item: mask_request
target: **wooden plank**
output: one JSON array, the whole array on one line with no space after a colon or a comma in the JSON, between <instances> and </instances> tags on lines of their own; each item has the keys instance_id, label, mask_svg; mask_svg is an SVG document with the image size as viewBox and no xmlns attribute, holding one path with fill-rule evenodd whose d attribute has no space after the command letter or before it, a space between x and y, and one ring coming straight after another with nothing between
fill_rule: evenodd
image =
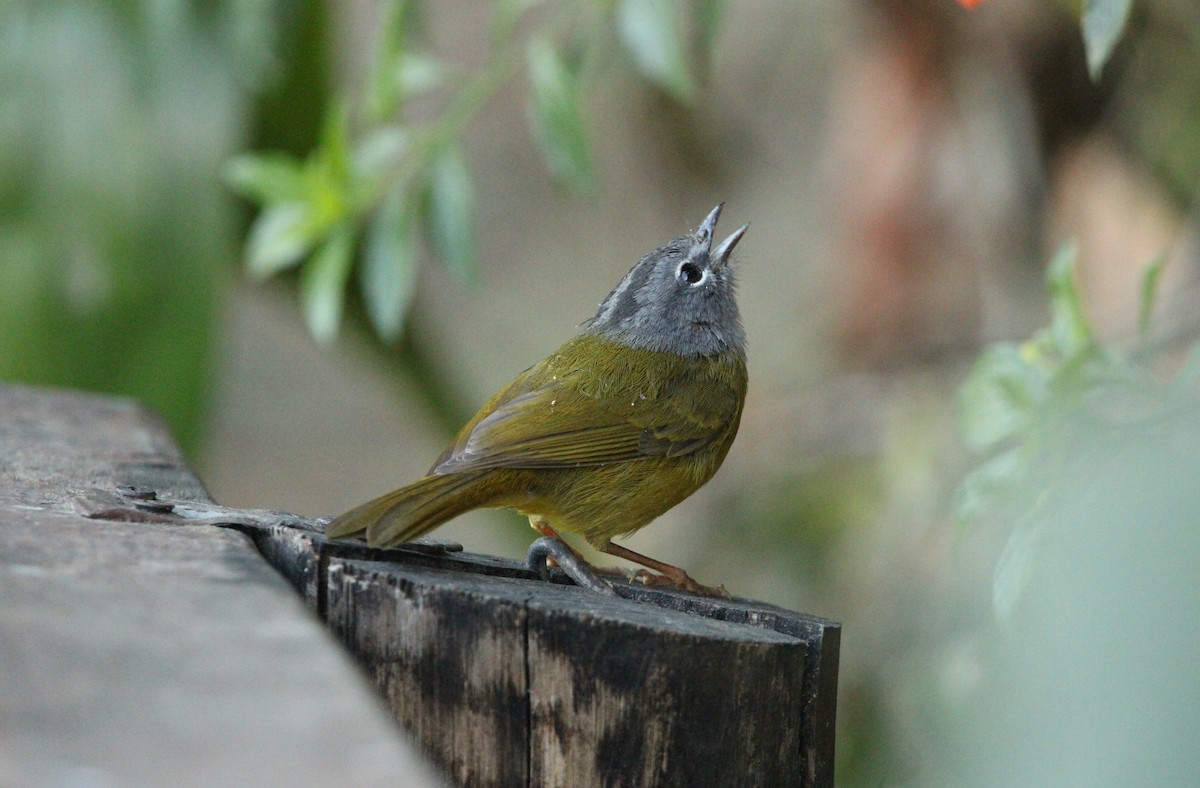
<instances>
[{"instance_id":1,"label":"wooden plank","mask_svg":"<svg viewBox=\"0 0 1200 788\"><path fill-rule=\"evenodd\" d=\"M360 659L403 726L444 771L459 784L508 786L529 784L527 664L524 638L528 587L510 579L476 576L419 567L333 558L329 567L328 624Z\"/></svg>"},{"instance_id":2,"label":"wooden plank","mask_svg":"<svg viewBox=\"0 0 1200 788\"><path fill-rule=\"evenodd\" d=\"M838 623L817 617L800 614L769 604L744 600L716 600L649 588L626 585L617 587L618 593L626 597L724 621L762 627L803 640L808 646L804 669L803 692L800 700L801 738L804 743L802 785L833 785L837 691L841 627Z\"/></svg>"},{"instance_id":3,"label":"wooden plank","mask_svg":"<svg viewBox=\"0 0 1200 788\"><path fill-rule=\"evenodd\" d=\"M822 654L814 630L836 642L837 624L806 618L813 631L800 634L775 631L777 623L797 615L760 605L701 600L747 619L735 623L654 603L693 596L623 585L621 591L642 601L601 596L572 586L543 583L515 563L485 561L478 573L466 572L474 555L430 556L402 550L384 551L391 560L375 561L337 555L341 550L379 552L334 542L323 547L328 574L326 618L384 692L397 717L438 764L461 783L482 785L649 784L830 785L832 754L813 751L833 741L805 739L814 708L810 649Z\"/></svg>"},{"instance_id":4,"label":"wooden plank","mask_svg":"<svg viewBox=\"0 0 1200 788\"><path fill-rule=\"evenodd\" d=\"M725 623L649 606L607 601L574 589L560 589L554 596L540 595L529 602L528 642L532 732L531 785L559 785L571 782L592 785L799 785L802 767L799 715L806 647L803 641L767 630Z\"/></svg>"},{"instance_id":5,"label":"wooden plank","mask_svg":"<svg viewBox=\"0 0 1200 788\"><path fill-rule=\"evenodd\" d=\"M409 747L351 663L244 535L225 528L100 521L78 515L75 504L92 489L141 484L180 498L207 500L207 495L156 418L129 400L0 384L0 785L74 784L137 785L225 784L437 784L431 770Z\"/></svg>"},{"instance_id":6,"label":"wooden plank","mask_svg":"<svg viewBox=\"0 0 1200 788\"><path fill-rule=\"evenodd\" d=\"M537 620L550 627L557 618L569 622L565 641L585 650L572 657L580 664L590 661L585 643L620 643L605 655L638 667L641 654L653 652L663 665L678 665L674 686L713 687L717 677L705 671L711 664L739 663L739 645L716 657L708 647L676 638L670 627L623 640L623 627L636 627L639 607L658 608L661 615L717 621L740 627L737 636L751 642L765 630L805 647L789 674L786 714L759 699L750 704L734 700L738 692L751 693L754 683L769 685L779 673L774 654L756 654L756 665L740 665L736 673L749 678L750 689L733 682L722 698L710 697L709 709L754 709L754 730L773 732L761 740L724 750L708 741L725 735L725 728L696 731L684 745L654 732L655 720L647 718L625 729L630 741L654 741L653 746L636 754L648 763L674 759L673 748L689 751L672 766L672 773L722 781L731 776L718 770L736 762L744 769L748 752L765 765L755 769L765 785L775 776L792 785L832 785L840 624L748 600L719 600L627 583L617 584L618 601L587 594L586 614L578 615L577 605L518 562L458 552L440 553L410 546L379 551L355 541L325 542L318 523L264 521L246 517L245 529L353 651L387 697L397 719L415 734L419 745L452 774L477 784L515 784L519 763L528 763L530 785L556 781L569 761L574 774L614 777L599 770L611 762L612 750L598 747L605 717L584 719L592 710L561 704L573 691L564 681L528 684L528 708L522 712L499 680L474 683L454 695L469 708L454 710L413 700L439 678L424 668L439 663L454 677L467 671L468 655L456 652L442 664L440 652L457 650L455 628L490 627L492 614L507 622L511 637L504 652L511 656L523 647L529 676L542 675L533 668L549 651L539 646ZM460 729L481 708L489 729L510 731L512 720L529 720L528 742L496 749L495 742L473 745L475 757L464 757ZM796 739L795 757L771 757L772 736ZM405 595L421 597L425 618L393 610ZM552 747L547 731L579 730ZM625 758L622 767L644 777L640 760ZM514 607L524 598L524 632L519 632ZM540 726L546 709L571 712ZM725 755L697 761L691 753L710 749ZM708 654L694 668L685 654ZM457 611L453 617L439 614L440 606ZM550 665L548 676L561 674L560 666ZM515 771L499 771L498 763L508 763ZM381 632L400 642L380 642ZM558 574L556 583L570 582Z\"/></svg>"}]
</instances>

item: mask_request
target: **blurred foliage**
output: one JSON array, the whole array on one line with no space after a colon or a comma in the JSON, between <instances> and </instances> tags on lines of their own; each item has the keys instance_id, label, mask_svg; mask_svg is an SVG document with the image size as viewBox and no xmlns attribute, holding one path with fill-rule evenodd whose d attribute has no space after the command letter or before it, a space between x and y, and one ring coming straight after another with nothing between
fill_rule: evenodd
<instances>
[{"instance_id":1,"label":"blurred foliage","mask_svg":"<svg viewBox=\"0 0 1200 788\"><path fill-rule=\"evenodd\" d=\"M1150 343L1150 316L1162 262L1149 266L1141 290L1141 337L1132 351L1098 343L1083 313L1073 276L1074 252L1067 246L1050 266L1051 325L1023 345L997 344L984 353L961 391L963 427L968 440L991 455L960 488L960 510L973 528L1008 534L994 566L992 604L999 626L989 627L977 620L967 627L977 645L968 690L934 717L943 749L926 763L923 779L943 784L1126 785L1187 784L1200 766L1200 737L1193 723L1200 687L1195 678L1195 658L1200 652L1200 607L1195 568L1200 559L1200 490L1194 479L1200 463L1200 345L1178 354Z\"/></svg>"},{"instance_id":2,"label":"blurred foliage","mask_svg":"<svg viewBox=\"0 0 1200 788\"><path fill-rule=\"evenodd\" d=\"M1067 0L1067 4L1079 18L1089 75L1094 82L1099 82L1107 64L1125 31L1133 4L1133 0ZM970 10L981 4L983 0L956 0L960 5Z\"/></svg>"},{"instance_id":3,"label":"blurred foliage","mask_svg":"<svg viewBox=\"0 0 1200 788\"><path fill-rule=\"evenodd\" d=\"M422 4L413 0L388 2L372 68L368 71L361 101L334 100L326 110L325 130L318 145L304 157L275 152L242 155L228 162L225 175L232 188L263 206L246 243L246 267L259 280L300 266L300 296L309 332L320 342L332 341L341 323L346 289L355 266L367 315L377 335L394 343L402 333L425 237L430 254L468 282L476 269L475 186L460 136L498 91L525 67L531 130L551 177L573 192L586 193L596 188L586 108L589 86L602 64L621 52L646 80L678 103L693 100L723 5L717 0L697 0L689 6L679 0L621 0L607 5L585 1L541 4L530 0L500 0L493 7L485 59L475 70L443 58L421 46L418 23ZM409 108L417 97L439 106L432 119L423 119Z\"/></svg>"},{"instance_id":4,"label":"blurred foliage","mask_svg":"<svg viewBox=\"0 0 1200 788\"><path fill-rule=\"evenodd\" d=\"M1083 0L1081 11L1081 25L1089 73L1093 81L1098 81L1105 67L1125 29L1132 5L1132 0Z\"/></svg>"},{"instance_id":5,"label":"blurred foliage","mask_svg":"<svg viewBox=\"0 0 1200 788\"><path fill-rule=\"evenodd\" d=\"M237 237L232 212L215 173L244 137L250 88L271 66L273 27L269 4L244 0L204 3L166 0L111 4L66 0L0 3L0 338L0 378L132 394L163 414L185 449L195 447L221 276Z\"/></svg>"},{"instance_id":6,"label":"blurred foliage","mask_svg":"<svg viewBox=\"0 0 1200 788\"><path fill-rule=\"evenodd\" d=\"M1200 146L1196 142L1200 127L1200 27L1200 4L1190 0L1144 0L1135 5L1128 38L1130 43L1116 71L1119 78L1112 114L1114 125L1140 159L1148 163L1181 203L1188 206L1195 197L1200 181Z\"/></svg>"},{"instance_id":7,"label":"blurred foliage","mask_svg":"<svg viewBox=\"0 0 1200 788\"><path fill-rule=\"evenodd\" d=\"M325 0L246 0L246 5L260 9L272 9L272 27L264 38L254 43L260 52L271 53L272 59L257 83L251 114L252 144L299 155L311 149L320 138L322 114L330 99L332 54L330 8Z\"/></svg>"},{"instance_id":8,"label":"blurred foliage","mask_svg":"<svg viewBox=\"0 0 1200 788\"><path fill-rule=\"evenodd\" d=\"M1069 416L1058 439L1046 445L1043 457L1054 460L1052 486L1036 481L1021 492L1038 503L1022 527L1024 547L1008 547L1028 554L1020 570L1020 597L1012 601L1004 625L980 636L981 649L969 694L940 719L941 743L936 771L943 775L922 784L1063 785L1190 785L1200 767L1200 738L1194 714L1200 702L1200 682L1196 678L1196 655L1200 653L1200 600L1195 569L1200 559L1200 492L1194 473L1200 465L1200 398L1195 381L1175 380L1168 386L1173 403L1152 417L1135 416L1130 423L1113 415L1128 408L1121 391L1099 391L1092 405Z\"/></svg>"},{"instance_id":9,"label":"blurred foliage","mask_svg":"<svg viewBox=\"0 0 1200 788\"><path fill-rule=\"evenodd\" d=\"M965 438L975 448L988 453L987 460L966 477L958 491L958 515L965 523L1000 520L1011 524L1012 533L996 567L993 594L995 613L1004 621L1017 607L1033 562L1046 507L1054 503L1060 476L1083 435L1110 433L1116 437L1132 430L1158 429L1200 405L1200 352L1195 352L1166 378L1155 367L1149 345L1152 309L1163 262L1161 258L1146 268L1140 295L1140 340L1132 352L1098 342L1084 313L1075 279L1075 247L1067 244L1049 266L1047 279L1051 308L1051 325L1023 344L997 343L984 351L960 392L961 419Z\"/></svg>"}]
</instances>

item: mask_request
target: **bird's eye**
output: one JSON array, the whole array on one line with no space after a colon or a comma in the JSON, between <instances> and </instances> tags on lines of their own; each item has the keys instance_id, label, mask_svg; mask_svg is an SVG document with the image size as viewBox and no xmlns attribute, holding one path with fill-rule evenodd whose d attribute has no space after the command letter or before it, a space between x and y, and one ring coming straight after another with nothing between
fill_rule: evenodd
<instances>
[{"instance_id":1,"label":"bird's eye","mask_svg":"<svg viewBox=\"0 0 1200 788\"><path fill-rule=\"evenodd\" d=\"M704 273L698 266L691 262L685 262L678 268L677 277L680 281L685 281L688 285L693 285L704 279Z\"/></svg>"}]
</instances>

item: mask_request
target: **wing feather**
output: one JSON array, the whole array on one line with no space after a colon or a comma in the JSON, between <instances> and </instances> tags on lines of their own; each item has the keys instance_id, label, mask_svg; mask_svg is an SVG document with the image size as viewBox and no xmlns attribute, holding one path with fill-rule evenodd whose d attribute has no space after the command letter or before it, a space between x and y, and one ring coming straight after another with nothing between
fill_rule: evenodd
<instances>
[{"instance_id":1,"label":"wing feather","mask_svg":"<svg viewBox=\"0 0 1200 788\"><path fill-rule=\"evenodd\" d=\"M659 456L679 457L702 449L738 422L742 397L733 383L705 366L680 360L653 385L617 370L603 377L599 386L595 376L572 375L538 366L526 371L483 408L434 465L432 473L441 474L497 468L547 469L602 465Z\"/></svg>"}]
</instances>

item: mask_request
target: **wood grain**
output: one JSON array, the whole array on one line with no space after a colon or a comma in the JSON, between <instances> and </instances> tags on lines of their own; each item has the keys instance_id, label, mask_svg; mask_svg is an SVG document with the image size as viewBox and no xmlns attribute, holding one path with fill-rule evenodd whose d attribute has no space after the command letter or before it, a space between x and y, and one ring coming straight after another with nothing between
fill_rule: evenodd
<instances>
[{"instance_id":1,"label":"wood grain","mask_svg":"<svg viewBox=\"0 0 1200 788\"><path fill-rule=\"evenodd\" d=\"M226 528L96 520L78 515L74 502L90 490L133 484L151 486L169 495L201 501L208 497L157 419L129 400L0 384L0 785L206 785L395 784L436 785L437 777L405 740L344 654L244 535Z\"/></svg>"}]
</instances>

